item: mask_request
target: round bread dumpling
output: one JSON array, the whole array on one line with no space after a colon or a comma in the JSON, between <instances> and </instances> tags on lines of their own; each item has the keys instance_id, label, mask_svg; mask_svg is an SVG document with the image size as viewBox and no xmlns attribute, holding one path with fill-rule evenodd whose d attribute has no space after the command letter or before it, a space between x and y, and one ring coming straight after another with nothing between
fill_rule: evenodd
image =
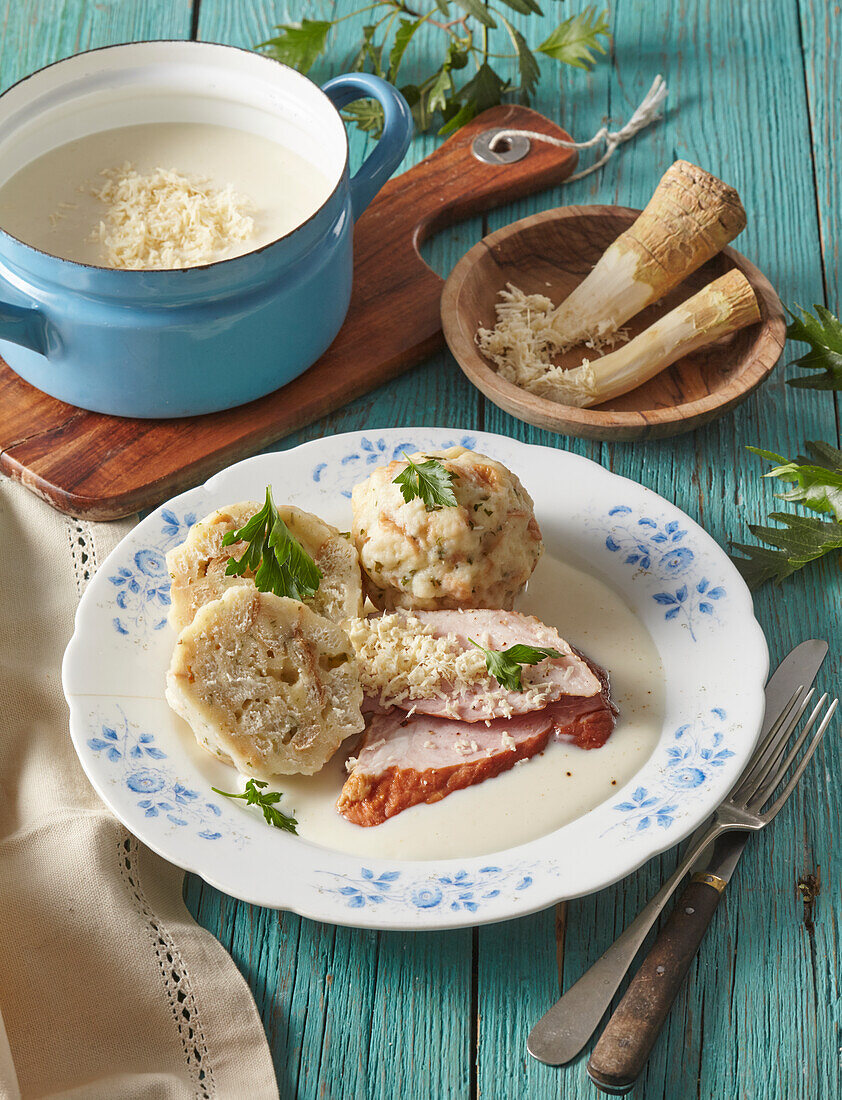
<instances>
[{"instance_id":1,"label":"round bread dumpling","mask_svg":"<svg viewBox=\"0 0 842 1100\"><path fill-rule=\"evenodd\" d=\"M363 571L364 591L380 610L408 609L427 610L466 608L510 609L534 570L543 549L541 533L534 516L533 501L516 476L499 462L461 447L420 453L410 456L416 465L434 458L455 476L451 485L459 506L443 506L430 512L418 496L406 503L395 478L408 468L406 460L397 460L374 470L366 480L355 487L352 494L353 518L352 533Z\"/></svg>"},{"instance_id":2,"label":"round bread dumpling","mask_svg":"<svg viewBox=\"0 0 842 1100\"><path fill-rule=\"evenodd\" d=\"M344 738L365 728L361 713L362 693L353 647L343 629L298 601L258 591L253 587L239 586L201 607L177 641L167 678L166 696L171 708L190 725L200 745L232 764L244 775L267 779L279 774L314 774L330 759Z\"/></svg>"},{"instance_id":3,"label":"round bread dumpling","mask_svg":"<svg viewBox=\"0 0 842 1100\"><path fill-rule=\"evenodd\" d=\"M253 589L253 574L249 572L242 576L225 576L229 558L240 559L249 545L244 541L222 546L225 535L244 526L263 506L252 501L243 501L215 511L191 527L185 542L167 553L167 564L171 579L169 622L179 633L192 622L197 609L209 601L217 599L229 588L245 585ZM342 536L338 530L316 516L290 505L277 507L278 513L294 537L321 570L322 577L314 597L306 602L313 610L336 622L361 615L363 603L360 570L356 551L350 539Z\"/></svg>"}]
</instances>

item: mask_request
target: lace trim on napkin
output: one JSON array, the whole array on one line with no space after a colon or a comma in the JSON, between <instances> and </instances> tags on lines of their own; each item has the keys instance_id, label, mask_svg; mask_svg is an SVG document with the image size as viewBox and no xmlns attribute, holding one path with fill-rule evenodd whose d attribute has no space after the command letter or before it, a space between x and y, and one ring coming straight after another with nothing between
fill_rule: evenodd
<instances>
[{"instance_id":1,"label":"lace trim on napkin","mask_svg":"<svg viewBox=\"0 0 842 1100\"><path fill-rule=\"evenodd\" d=\"M74 572L77 594L80 598L98 566L91 531L82 521L75 519L67 519L67 534L73 568Z\"/></svg>"},{"instance_id":2,"label":"lace trim on napkin","mask_svg":"<svg viewBox=\"0 0 842 1100\"><path fill-rule=\"evenodd\" d=\"M182 1045L197 1100L212 1100L217 1095L207 1044L202 1026L197 1003L184 963L172 938L151 909L143 894L135 866L138 845L136 839L126 833L118 845L118 862L121 876L145 920Z\"/></svg>"}]
</instances>

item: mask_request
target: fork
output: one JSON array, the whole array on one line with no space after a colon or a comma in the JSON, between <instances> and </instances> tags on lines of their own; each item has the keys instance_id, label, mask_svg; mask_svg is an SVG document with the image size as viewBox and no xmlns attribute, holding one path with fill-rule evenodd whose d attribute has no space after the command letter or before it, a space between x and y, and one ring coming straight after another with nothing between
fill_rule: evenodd
<instances>
[{"instance_id":1,"label":"fork","mask_svg":"<svg viewBox=\"0 0 842 1100\"><path fill-rule=\"evenodd\" d=\"M837 707L836 698L828 705L828 694L822 695L788 753L787 746L815 692L811 690L802 698L802 686L795 691L780 715L756 750L732 790L717 810L709 828L691 843L677 869L632 923L608 949L535 1025L527 1040L527 1049L532 1056L546 1064L561 1065L575 1057L587 1043L609 1006L644 939L677 887L700 854L723 833L738 830L760 831L773 819L791 793L818 745ZM777 797L768 805L817 723L818 727L790 777Z\"/></svg>"}]
</instances>

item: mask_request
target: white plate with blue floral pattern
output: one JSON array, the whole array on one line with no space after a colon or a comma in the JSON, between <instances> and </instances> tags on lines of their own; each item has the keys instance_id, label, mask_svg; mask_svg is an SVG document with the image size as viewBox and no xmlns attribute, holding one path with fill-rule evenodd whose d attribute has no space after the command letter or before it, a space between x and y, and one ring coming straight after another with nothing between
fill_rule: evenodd
<instances>
[{"instance_id":1,"label":"white plate with blue floral pattern","mask_svg":"<svg viewBox=\"0 0 842 1100\"><path fill-rule=\"evenodd\" d=\"M242 461L159 508L132 530L101 567L82 598L62 671L72 737L84 769L104 802L135 835L157 853L239 899L333 923L384 929L438 929L505 920L601 889L625 876L696 828L724 797L751 753L762 718L769 653L744 582L719 546L692 520L657 494L570 452L520 443L502 436L418 427L344 434ZM621 595L650 632L660 655L666 677L663 727L657 745L637 774L608 800L551 834L490 856L413 862L354 857L273 829L242 804L213 796L223 766L199 750L165 703L164 677L174 641L166 620L169 602L165 552L183 540L191 523L218 506L260 495L266 483L284 489L284 498L346 529L350 519L350 489L374 467L407 452L456 445L477 449L514 469L532 495L549 553L575 555Z\"/></svg>"}]
</instances>

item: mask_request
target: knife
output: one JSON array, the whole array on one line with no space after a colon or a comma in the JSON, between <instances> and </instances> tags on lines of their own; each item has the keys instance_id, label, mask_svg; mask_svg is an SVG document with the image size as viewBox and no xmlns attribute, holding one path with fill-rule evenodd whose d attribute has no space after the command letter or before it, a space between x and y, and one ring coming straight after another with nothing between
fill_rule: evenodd
<instances>
[{"instance_id":1,"label":"knife","mask_svg":"<svg viewBox=\"0 0 842 1100\"><path fill-rule=\"evenodd\" d=\"M731 878L750 833L746 831L729 833L721 837L696 860L689 883L609 1021L593 1051L587 1067L588 1077L601 1091L610 1095L622 1095L629 1091L642 1071L726 887ZM760 736L764 737L792 697L793 692L800 684L806 694L815 679L828 651L827 642L815 638L792 649L765 686L766 708Z\"/></svg>"}]
</instances>

